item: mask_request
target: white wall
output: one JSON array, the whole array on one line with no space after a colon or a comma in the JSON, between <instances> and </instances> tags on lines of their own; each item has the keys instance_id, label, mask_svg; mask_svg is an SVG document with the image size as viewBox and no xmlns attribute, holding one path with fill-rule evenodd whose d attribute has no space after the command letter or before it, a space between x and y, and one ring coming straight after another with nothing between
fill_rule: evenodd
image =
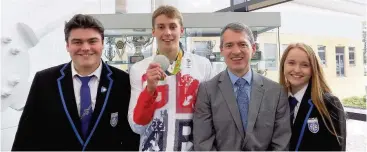
<instances>
[{"instance_id":1,"label":"white wall","mask_svg":"<svg viewBox=\"0 0 367 152\"><path fill-rule=\"evenodd\" d=\"M2 38L9 37L12 39L11 43L1 45L2 54L1 59L1 88L2 94L6 91L11 94L8 98L1 98L1 150L7 151L11 149L12 144L21 112L14 110L23 106L28 94L30 84L36 72L43 69L70 61L68 54L65 47L63 28L65 21L69 20L75 13L115 13L115 0L100 0L37 0L6 0L1 2L1 8L2 12L1 17L1 28ZM34 46L30 45L19 31L16 26L19 21L30 27L41 40ZM19 83L13 88L9 86L7 82L13 75L17 75ZM16 48L20 50L20 54L15 56L8 53L11 48Z\"/></svg>"},{"instance_id":2,"label":"white wall","mask_svg":"<svg viewBox=\"0 0 367 152\"><path fill-rule=\"evenodd\" d=\"M127 13L150 13L151 11L151 0L126 0L126 7Z\"/></svg>"}]
</instances>

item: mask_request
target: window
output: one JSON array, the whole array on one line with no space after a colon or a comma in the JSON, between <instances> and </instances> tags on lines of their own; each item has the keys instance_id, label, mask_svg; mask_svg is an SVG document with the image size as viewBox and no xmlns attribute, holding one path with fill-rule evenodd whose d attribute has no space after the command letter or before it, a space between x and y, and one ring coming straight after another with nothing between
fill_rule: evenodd
<instances>
[{"instance_id":1,"label":"window","mask_svg":"<svg viewBox=\"0 0 367 152\"><path fill-rule=\"evenodd\" d=\"M326 51L326 46L320 45L318 45L317 49L318 47L318 54L322 65L326 65L326 56L325 49Z\"/></svg>"},{"instance_id":2,"label":"window","mask_svg":"<svg viewBox=\"0 0 367 152\"><path fill-rule=\"evenodd\" d=\"M277 68L277 45L275 44L265 43L264 46L265 65L265 68L271 70L276 70Z\"/></svg>"},{"instance_id":3,"label":"window","mask_svg":"<svg viewBox=\"0 0 367 152\"><path fill-rule=\"evenodd\" d=\"M355 65L355 47L349 47L349 64L351 65Z\"/></svg>"},{"instance_id":4,"label":"window","mask_svg":"<svg viewBox=\"0 0 367 152\"><path fill-rule=\"evenodd\" d=\"M180 48L184 50L185 52L187 50L186 45L186 38L182 37L184 38L180 38Z\"/></svg>"},{"instance_id":5,"label":"window","mask_svg":"<svg viewBox=\"0 0 367 152\"><path fill-rule=\"evenodd\" d=\"M237 5L238 4L243 3L247 0L233 0L233 5Z\"/></svg>"},{"instance_id":6,"label":"window","mask_svg":"<svg viewBox=\"0 0 367 152\"><path fill-rule=\"evenodd\" d=\"M282 46L280 54L280 56L281 58L285 50L288 46L288 44L283 44L280 46Z\"/></svg>"},{"instance_id":7,"label":"window","mask_svg":"<svg viewBox=\"0 0 367 152\"><path fill-rule=\"evenodd\" d=\"M201 56L205 57L210 54L210 50L208 48L208 41L194 41L193 47L194 45L193 53Z\"/></svg>"},{"instance_id":8,"label":"window","mask_svg":"<svg viewBox=\"0 0 367 152\"><path fill-rule=\"evenodd\" d=\"M335 48L336 50L336 75L340 77L346 76L344 74L344 46L339 46Z\"/></svg>"}]
</instances>

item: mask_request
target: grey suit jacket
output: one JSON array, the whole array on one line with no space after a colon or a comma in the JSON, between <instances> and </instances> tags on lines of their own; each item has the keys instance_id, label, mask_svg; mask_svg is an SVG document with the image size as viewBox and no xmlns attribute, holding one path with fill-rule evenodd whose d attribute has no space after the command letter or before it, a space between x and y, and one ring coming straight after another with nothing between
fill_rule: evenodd
<instances>
[{"instance_id":1,"label":"grey suit jacket","mask_svg":"<svg viewBox=\"0 0 367 152\"><path fill-rule=\"evenodd\" d=\"M280 151L288 150L288 146L291 136L291 127L287 95L281 86L275 82L270 80L265 77L253 72L252 80L251 97L249 105L248 120L248 126L244 132L241 118L233 88L227 71L224 70L209 81L200 84L193 120L193 135L194 149L197 151L211 151L215 150L226 151L247 151L282 150Z\"/></svg>"}]
</instances>

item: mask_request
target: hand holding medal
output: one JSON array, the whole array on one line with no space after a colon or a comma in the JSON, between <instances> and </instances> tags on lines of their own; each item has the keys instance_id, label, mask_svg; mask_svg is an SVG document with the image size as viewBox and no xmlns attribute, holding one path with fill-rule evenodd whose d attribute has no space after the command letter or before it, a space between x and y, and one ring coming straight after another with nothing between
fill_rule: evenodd
<instances>
[{"instance_id":1,"label":"hand holding medal","mask_svg":"<svg viewBox=\"0 0 367 152\"><path fill-rule=\"evenodd\" d=\"M169 61L167 57L163 55L157 55L149 66L146 73L147 75L147 88L148 92L153 94L156 89L158 82L158 81L163 80L166 76L165 71L168 69L169 65Z\"/></svg>"}]
</instances>

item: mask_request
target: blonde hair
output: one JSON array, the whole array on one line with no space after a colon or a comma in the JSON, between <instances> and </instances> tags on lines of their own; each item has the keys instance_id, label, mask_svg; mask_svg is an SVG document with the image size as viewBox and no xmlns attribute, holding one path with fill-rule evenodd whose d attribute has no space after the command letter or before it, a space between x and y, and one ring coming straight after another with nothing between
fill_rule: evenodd
<instances>
[{"instance_id":1,"label":"blonde hair","mask_svg":"<svg viewBox=\"0 0 367 152\"><path fill-rule=\"evenodd\" d=\"M320 63L315 53L311 47L303 43L293 43L295 44L290 44L285 50L282 56L280 64L280 74L279 72L280 79L279 81L281 85L285 87L286 91L290 91L291 87L284 74L284 64L288 54L292 49L297 48L303 50L308 56L309 62L310 60L312 74L311 75L311 98L313 103L317 109L319 111L323 121L324 122L327 129L331 134L335 135L339 143L340 143L339 136L337 135L335 127L331 119L330 113L329 112L327 108L323 97L325 93L331 93L329 86L328 86L324 77L324 73ZM326 119L327 121L329 123L326 123Z\"/></svg>"},{"instance_id":2,"label":"blonde hair","mask_svg":"<svg viewBox=\"0 0 367 152\"><path fill-rule=\"evenodd\" d=\"M178 19L179 21L179 23L182 27L183 25L183 19L182 15L177 8L176 8L172 6L166 5L164 5L159 7L153 12L152 19L152 27L154 28L155 23L155 19L159 16L163 14L164 15L168 17L169 18L174 19Z\"/></svg>"}]
</instances>

